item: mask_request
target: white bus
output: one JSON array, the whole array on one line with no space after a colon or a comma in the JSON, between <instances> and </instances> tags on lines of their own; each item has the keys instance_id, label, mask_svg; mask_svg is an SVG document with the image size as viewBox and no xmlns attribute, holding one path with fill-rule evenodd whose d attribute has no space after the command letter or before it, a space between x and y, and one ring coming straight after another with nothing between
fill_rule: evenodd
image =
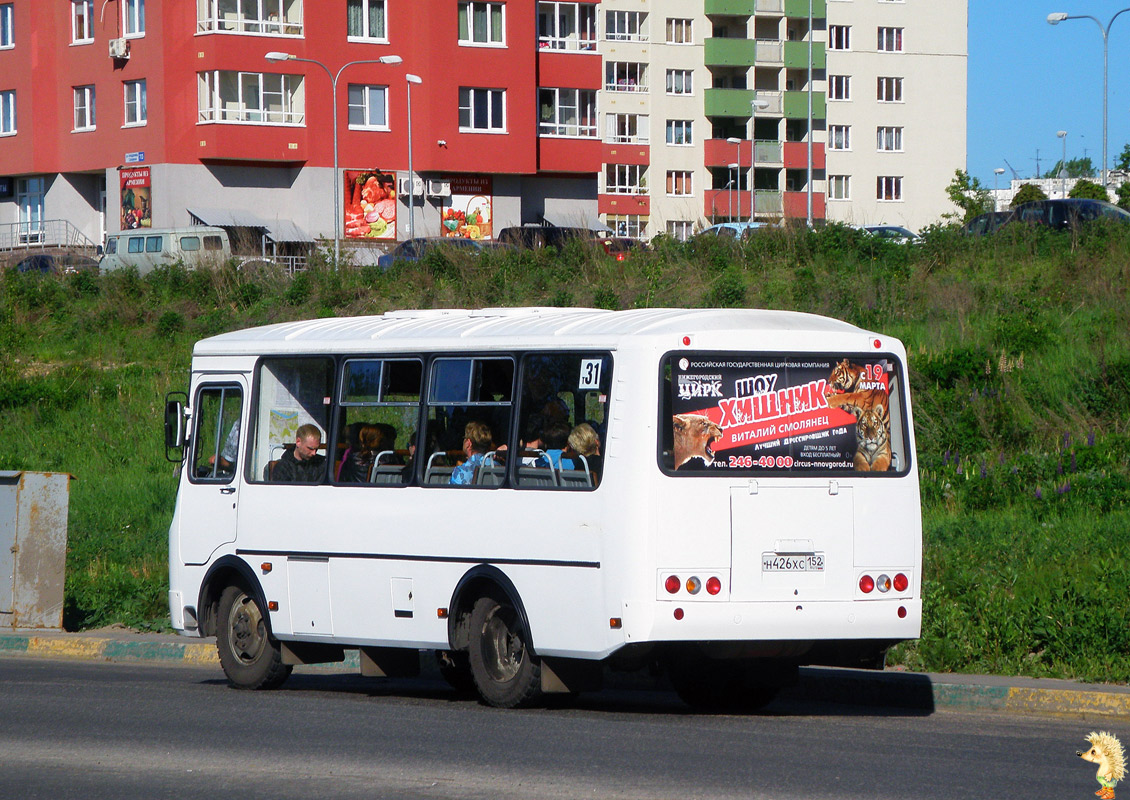
<instances>
[{"instance_id":1,"label":"white bus","mask_svg":"<svg viewBox=\"0 0 1130 800\"><path fill-rule=\"evenodd\" d=\"M169 545L172 626L188 636L216 636L223 670L236 688L279 686L295 664L343 661L346 649L357 649L363 675L416 675L424 651L435 651L446 679L497 707L527 705L544 693L597 689L607 669L662 668L684 700L698 706L753 707L763 704L806 663L880 667L891 644L919 637L921 617L921 520L905 350L895 339L815 315L757 310L640 310L524 309L396 311L379 316L285 323L215 336L195 344L189 391L166 403L166 438L170 460L184 460Z\"/></svg>"}]
</instances>

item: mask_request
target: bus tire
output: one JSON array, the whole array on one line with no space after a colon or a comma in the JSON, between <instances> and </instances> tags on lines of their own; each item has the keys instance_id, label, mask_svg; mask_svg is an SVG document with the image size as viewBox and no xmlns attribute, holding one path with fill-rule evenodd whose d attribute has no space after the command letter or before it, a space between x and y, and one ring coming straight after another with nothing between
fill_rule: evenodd
<instances>
[{"instance_id":1,"label":"bus tire","mask_svg":"<svg viewBox=\"0 0 1130 800\"><path fill-rule=\"evenodd\" d=\"M531 705L541 696L541 662L529 649L529 638L520 616L514 607L508 603L491 597L483 597L476 602L472 610L470 626L469 661L476 688L485 704L502 708L511 708Z\"/></svg>"},{"instance_id":2,"label":"bus tire","mask_svg":"<svg viewBox=\"0 0 1130 800\"><path fill-rule=\"evenodd\" d=\"M217 630L217 648L222 668L230 684L236 689L270 689L279 687L291 674L292 666L283 664L280 644L270 635L265 617L256 600L239 585L230 585L223 590L218 607Z\"/></svg>"}]
</instances>

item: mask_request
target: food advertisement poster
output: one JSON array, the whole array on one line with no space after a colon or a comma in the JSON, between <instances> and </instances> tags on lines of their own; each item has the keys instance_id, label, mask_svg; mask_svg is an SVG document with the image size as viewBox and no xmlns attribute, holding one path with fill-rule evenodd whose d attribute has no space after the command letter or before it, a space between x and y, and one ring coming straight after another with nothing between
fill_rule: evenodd
<instances>
[{"instance_id":1,"label":"food advertisement poster","mask_svg":"<svg viewBox=\"0 0 1130 800\"><path fill-rule=\"evenodd\" d=\"M892 362L886 359L827 356L784 357L744 356L727 353L688 353L671 356L672 465L675 470L703 473L736 470L744 472L876 472L891 469L890 422L890 389L894 375Z\"/></svg>"},{"instance_id":2,"label":"food advertisement poster","mask_svg":"<svg viewBox=\"0 0 1130 800\"><path fill-rule=\"evenodd\" d=\"M121 231L151 226L152 222L150 167L121 168L119 172L120 178Z\"/></svg>"},{"instance_id":3,"label":"food advertisement poster","mask_svg":"<svg viewBox=\"0 0 1130 800\"><path fill-rule=\"evenodd\" d=\"M450 177L451 197L445 198L441 213L442 235L446 237L455 237L475 239L493 239L493 219L492 206L493 182L491 176L472 176L460 175Z\"/></svg>"},{"instance_id":4,"label":"food advertisement poster","mask_svg":"<svg viewBox=\"0 0 1130 800\"><path fill-rule=\"evenodd\" d=\"M367 239L391 241L396 239L396 182L395 175L377 170L361 171L345 170L343 174L344 202L344 234L346 238Z\"/></svg>"}]
</instances>

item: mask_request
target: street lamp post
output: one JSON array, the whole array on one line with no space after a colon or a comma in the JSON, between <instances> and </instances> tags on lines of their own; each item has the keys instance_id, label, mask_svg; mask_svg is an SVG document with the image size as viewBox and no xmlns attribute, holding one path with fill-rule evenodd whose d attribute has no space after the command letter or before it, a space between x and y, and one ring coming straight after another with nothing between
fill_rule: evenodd
<instances>
[{"instance_id":1,"label":"street lamp post","mask_svg":"<svg viewBox=\"0 0 1130 800\"><path fill-rule=\"evenodd\" d=\"M734 205L733 199L735 190L735 182L739 165L736 163L730 163L727 165L728 171L728 186L729 190L728 199L728 217L730 222L734 221L733 205Z\"/></svg>"},{"instance_id":2,"label":"street lamp post","mask_svg":"<svg viewBox=\"0 0 1130 800\"><path fill-rule=\"evenodd\" d=\"M334 269L338 268L340 260L340 236L342 191L338 184L338 125L337 86L339 78L347 67L362 64L398 64L402 62L402 57L395 55L383 56L377 59L372 59L352 61L342 65L335 75L324 63L315 59L306 58L283 52L271 51L265 55L266 60L273 62L286 61L295 61L316 64L324 70L331 81L333 148L333 166L332 185L334 197Z\"/></svg>"},{"instance_id":3,"label":"street lamp post","mask_svg":"<svg viewBox=\"0 0 1130 800\"><path fill-rule=\"evenodd\" d=\"M751 101L751 117L750 132L751 154L750 187L751 203L749 220L752 226L755 221L756 207L756 183L755 179L756 159L756 111L768 108L769 101L758 99L756 90L754 90L754 97Z\"/></svg>"},{"instance_id":4,"label":"street lamp post","mask_svg":"<svg viewBox=\"0 0 1130 800\"><path fill-rule=\"evenodd\" d=\"M998 211L998 177L1004 173L1004 169L999 167L994 169L994 212Z\"/></svg>"},{"instance_id":5,"label":"street lamp post","mask_svg":"<svg viewBox=\"0 0 1130 800\"><path fill-rule=\"evenodd\" d=\"M741 140L735 137L730 137L725 140L731 144L735 145L737 150L736 181L735 191L737 192L737 215L739 222L741 218L741 200L740 177L741 162L740 149ZM733 216L733 212L731 208L731 219Z\"/></svg>"},{"instance_id":6,"label":"street lamp post","mask_svg":"<svg viewBox=\"0 0 1130 800\"><path fill-rule=\"evenodd\" d=\"M1061 181L1061 193L1062 197L1066 198L1066 144L1067 130L1061 130L1056 133L1057 137L1063 139L1063 154L1060 165L1059 174Z\"/></svg>"},{"instance_id":7,"label":"street lamp post","mask_svg":"<svg viewBox=\"0 0 1130 800\"><path fill-rule=\"evenodd\" d=\"M1102 101L1103 133L1102 156L1103 161L1101 171L1103 187L1106 191L1108 178L1108 42L1110 29L1116 19L1122 14L1130 10L1130 7L1119 10L1112 16L1105 27L1098 18L1091 15L1070 15L1064 12L1055 12L1047 15L1047 23L1055 25L1064 20L1077 19L1090 19L1097 24L1103 36L1103 96Z\"/></svg>"},{"instance_id":8,"label":"street lamp post","mask_svg":"<svg viewBox=\"0 0 1130 800\"><path fill-rule=\"evenodd\" d=\"M407 115L408 149L409 191L409 238L414 240L414 183L415 177L413 165L412 113L411 100L411 85L422 83L422 78L413 74L406 74L407 94Z\"/></svg>"}]
</instances>

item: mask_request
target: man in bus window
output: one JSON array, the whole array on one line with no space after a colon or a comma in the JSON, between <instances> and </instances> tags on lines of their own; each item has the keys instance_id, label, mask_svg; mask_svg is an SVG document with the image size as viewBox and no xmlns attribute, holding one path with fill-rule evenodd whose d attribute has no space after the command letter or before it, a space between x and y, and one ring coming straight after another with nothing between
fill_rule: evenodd
<instances>
[{"instance_id":1,"label":"man in bus window","mask_svg":"<svg viewBox=\"0 0 1130 800\"><path fill-rule=\"evenodd\" d=\"M466 423L463 449L467 457L464 462L453 469L450 480L452 485L469 485L473 483L476 471L482 464L485 454L491 450L493 441L490 428L484 423L476 421Z\"/></svg>"},{"instance_id":2,"label":"man in bus window","mask_svg":"<svg viewBox=\"0 0 1130 800\"><path fill-rule=\"evenodd\" d=\"M278 482L321 482L325 472L325 457L317 452L321 444L321 433L317 426L307 423L297 429L295 447L286 451L275 466L271 475L272 480Z\"/></svg>"}]
</instances>

